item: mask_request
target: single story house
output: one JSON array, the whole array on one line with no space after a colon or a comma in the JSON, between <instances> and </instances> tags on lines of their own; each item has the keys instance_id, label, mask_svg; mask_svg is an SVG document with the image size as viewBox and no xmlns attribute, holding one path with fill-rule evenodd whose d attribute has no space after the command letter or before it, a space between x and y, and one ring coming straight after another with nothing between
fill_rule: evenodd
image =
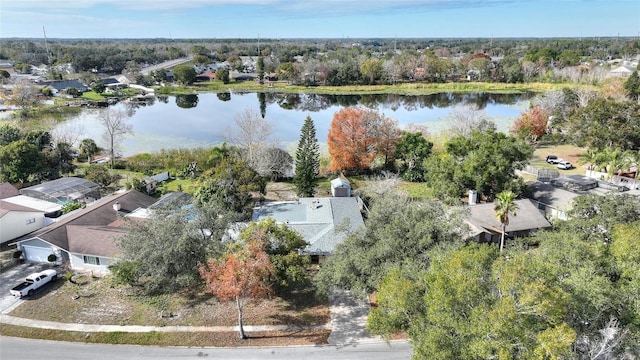
<instances>
[{"instance_id":1,"label":"single story house","mask_svg":"<svg viewBox=\"0 0 640 360\"><path fill-rule=\"evenodd\" d=\"M466 221L471 228L471 236L474 240L482 243L487 242L499 242L502 234L502 224L495 217L494 203L469 205L470 214ZM515 202L518 207L517 215L509 214L509 223L505 229L507 236L512 237L526 236L537 230L551 227L551 225L545 216L543 211L539 210L537 206L528 199L515 200Z\"/></svg>"},{"instance_id":2,"label":"single story house","mask_svg":"<svg viewBox=\"0 0 640 360\"><path fill-rule=\"evenodd\" d=\"M615 77L628 78L633 72L635 70L634 67L625 64L617 67L610 70L609 75L611 77Z\"/></svg>"},{"instance_id":3,"label":"single story house","mask_svg":"<svg viewBox=\"0 0 640 360\"><path fill-rule=\"evenodd\" d=\"M71 269L79 270L88 270L102 272L107 272L113 258L118 252L115 240L125 232L121 219L140 208L147 208L157 200L135 190L130 190L111 195L89 204L83 209L75 211L62 217L58 221L35 232L18 239L14 244L22 251L25 260L33 262L48 262L47 258L52 254L56 255L58 264L68 262Z\"/></svg>"},{"instance_id":4,"label":"single story house","mask_svg":"<svg viewBox=\"0 0 640 360\"><path fill-rule=\"evenodd\" d=\"M61 211L62 206L36 199L29 198L25 196L18 195L14 197L0 200L0 245L40 229L49 224L53 223L53 218Z\"/></svg>"},{"instance_id":5,"label":"single story house","mask_svg":"<svg viewBox=\"0 0 640 360\"><path fill-rule=\"evenodd\" d=\"M49 86L53 91L56 94L60 92L64 92L71 88L75 88L80 93L88 91L88 87L83 84L78 80L73 79L71 80L52 81L42 84Z\"/></svg>"},{"instance_id":6,"label":"single story house","mask_svg":"<svg viewBox=\"0 0 640 360\"><path fill-rule=\"evenodd\" d=\"M267 202L254 209L253 220L258 221L269 217L274 219L277 223L286 224L289 228L298 232L310 245L303 251L311 256L313 263L322 263L327 256L331 255L336 245L343 242L347 234L355 231L364 226L364 222L356 198L351 197L333 197L329 198L301 198L297 201Z\"/></svg>"}]
</instances>

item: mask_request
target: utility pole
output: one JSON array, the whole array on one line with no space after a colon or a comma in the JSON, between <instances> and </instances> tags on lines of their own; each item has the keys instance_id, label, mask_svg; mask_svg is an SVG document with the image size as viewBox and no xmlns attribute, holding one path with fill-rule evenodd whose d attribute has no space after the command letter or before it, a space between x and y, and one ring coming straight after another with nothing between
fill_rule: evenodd
<instances>
[{"instance_id":1,"label":"utility pole","mask_svg":"<svg viewBox=\"0 0 640 360\"><path fill-rule=\"evenodd\" d=\"M47 54L47 57L48 63L51 63L51 59L50 54L48 47L46 33L45 28L43 25L43 30L45 46L45 50Z\"/></svg>"}]
</instances>

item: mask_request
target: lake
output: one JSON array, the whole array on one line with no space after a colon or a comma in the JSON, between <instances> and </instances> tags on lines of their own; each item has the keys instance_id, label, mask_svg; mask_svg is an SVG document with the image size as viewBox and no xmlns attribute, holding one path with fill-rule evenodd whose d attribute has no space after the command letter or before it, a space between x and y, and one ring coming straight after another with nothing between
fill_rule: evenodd
<instances>
[{"instance_id":1,"label":"lake","mask_svg":"<svg viewBox=\"0 0 640 360\"><path fill-rule=\"evenodd\" d=\"M249 109L261 115L275 127L277 139L287 148L293 149L299 137L301 127L307 115L314 119L319 143L324 144L333 115L345 106L363 106L374 109L398 121L401 127L411 124L426 125L432 135L447 129L447 117L456 104L474 104L484 111L487 116L495 121L500 131L507 131L522 111L528 108L532 94L493 94L489 93L459 94L446 93L414 96L389 94L375 95L335 95L256 93L229 93L191 95L159 96L147 104L120 103L113 106L129 110L131 116L128 120L135 134L127 136L120 146L120 153L124 156L173 148L189 148L213 146L223 142L225 130L233 125L235 116ZM54 133L78 138L78 142L84 138L93 138L100 146L105 147L101 135L103 130L98 121L98 110L86 109L81 113L60 124L54 129Z\"/></svg>"}]
</instances>

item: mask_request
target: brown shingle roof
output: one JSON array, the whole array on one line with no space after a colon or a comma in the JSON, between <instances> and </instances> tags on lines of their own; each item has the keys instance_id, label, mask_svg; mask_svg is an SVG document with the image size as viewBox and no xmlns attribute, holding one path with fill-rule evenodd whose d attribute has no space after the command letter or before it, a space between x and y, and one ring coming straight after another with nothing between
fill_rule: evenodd
<instances>
[{"instance_id":1,"label":"brown shingle roof","mask_svg":"<svg viewBox=\"0 0 640 360\"><path fill-rule=\"evenodd\" d=\"M116 238L126 233L127 229L107 226L90 226L66 225L69 248L68 251L71 253L76 253L86 255L90 255L106 257L112 257L118 254L119 250L116 243Z\"/></svg>"},{"instance_id":2,"label":"brown shingle roof","mask_svg":"<svg viewBox=\"0 0 640 360\"><path fill-rule=\"evenodd\" d=\"M63 249L69 250L69 245L66 225L94 226L93 227L105 226L117 220L118 216L113 208L113 204L117 202L120 203L121 209L119 213L125 215L141 207L147 207L155 202L154 198L134 190L129 191L105 197L89 205L84 209L73 214L68 217L42 229L35 233L24 237L17 241L22 241L37 237Z\"/></svg>"},{"instance_id":3,"label":"brown shingle roof","mask_svg":"<svg viewBox=\"0 0 640 360\"><path fill-rule=\"evenodd\" d=\"M16 196L20 194L18 190L14 186L7 182L2 182L4 183L0 183L0 199Z\"/></svg>"},{"instance_id":4,"label":"brown shingle roof","mask_svg":"<svg viewBox=\"0 0 640 360\"><path fill-rule=\"evenodd\" d=\"M0 217L4 217L3 216L11 211L32 212L37 212L39 211L28 207L0 200Z\"/></svg>"}]
</instances>

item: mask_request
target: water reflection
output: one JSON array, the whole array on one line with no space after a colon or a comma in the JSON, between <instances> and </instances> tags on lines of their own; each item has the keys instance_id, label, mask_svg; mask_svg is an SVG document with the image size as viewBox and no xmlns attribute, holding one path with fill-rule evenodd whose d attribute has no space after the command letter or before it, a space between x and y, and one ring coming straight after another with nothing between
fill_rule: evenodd
<instances>
[{"instance_id":1,"label":"water reflection","mask_svg":"<svg viewBox=\"0 0 640 360\"><path fill-rule=\"evenodd\" d=\"M290 145L297 141L304 119L309 115L315 122L319 142L324 143L334 114L345 106L363 106L374 109L398 121L401 127L422 126L431 134L437 134L448 127L448 117L452 108L459 104L471 103L485 110L487 116L496 122L499 130L507 131L522 110L527 108L532 94L491 94L487 93L469 94L459 94L445 93L429 95L411 96L392 94L335 95L279 93L272 92L258 93L222 92L171 96L158 96L155 101L121 103L114 106L127 110L131 116L128 120L133 127L134 135L124 141L122 149L125 156L143 152L151 152L166 148L211 146L223 142L225 129L232 125L236 115L248 109L259 113L274 126L278 138L283 144ZM103 130L98 120L97 111L89 109L59 125L58 131L72 131L75 127L84 131L77 138L92 138L99 142Z\"/></svg>"},{"instance_id":2,"label":"water reflection","mask_svg":"<svg viewBox=\"0 0 640 360\"><path fill-rule=\"evenodd\" d=\"M182 94L180 95L176 95L176 99L175 100L178 107L185 109L193 108L197 106L199 100L198 95L192 94Z\"/></svg>"}]
</instances>

